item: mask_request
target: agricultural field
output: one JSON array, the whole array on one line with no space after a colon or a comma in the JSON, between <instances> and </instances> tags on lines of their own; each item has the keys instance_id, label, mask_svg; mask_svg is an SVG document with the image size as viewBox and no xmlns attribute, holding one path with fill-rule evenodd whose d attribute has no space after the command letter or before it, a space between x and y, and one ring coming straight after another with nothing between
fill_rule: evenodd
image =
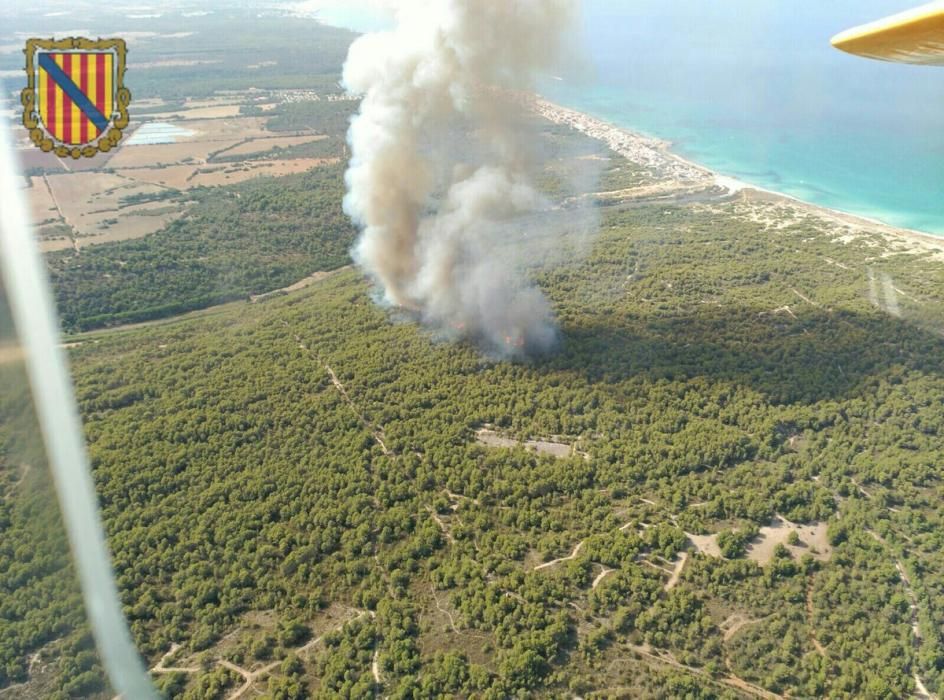
<instances>
[{"instance_id":1,"label":"agricultural field","mask_svg":"<svg viewBox=\"0 0 944 700\"><path fill-rule=\"evenodd\" d=\"M52 154L43 152L31 145L28 140L24 140L20 145L17 151L17 158L23 171L28 175L33 174L42 174L48 172L68 172L65 163Z\"/></svg>"},{"instance_id":2,"label":"agricultural field","mask_svg":"<svg viewBox=\"0 0 944 700\"><path fill-rule=\"evenodd\" d=\"M182 190L192 186L192 180L200 166L193 164L186 165L176 165L157 168L147 168L119 169L115 170L116 174L129 180Z\"/></svg>"},{"instance_id":3,"label":"agricultural field","mask_svg":"<svg viewBox=\"0 0 944 700\"><path fill-rule=\"evenodd\" d=\"M300 173L312 168L336 164L340 161L336 158L298 158L290 160L272 160L237 162L213 165L181 165L162 168L140 168L117 170L117 174L130 180L183 190L202 186L209 187L234 184L259 177L279 177Z\"/></svg>"},{"instance_id":4,"label":"agricultural field","mask_svg":"<svg viewBox=\"0 0 944 700\"><path fill-rule=\"evenodd\" d=\"M99 18L102 32L111 28L126 38L133 53L126 82L132 90L131 125L117 149L91 159L61 160L30 145L24 133L18 141L18 157L25 173L33 178L27 190L38 240L46 253L73 251L161 234L170 223L187 214L188 198L173 194L206 187L226 187L259 178L284 177L339 163L349 106L331 101L341 92L338 83L342 59L353 34L300 19L292 24L287 37L284 24L274 16L253 16L253 41L244 34L245 22L238 14L187 14L185 32L171 12L166 17L104 12ZM318 114L294 120L292 129L284 129L284 111L315 99L331 105ZM19 76L23 50L21 45L14 52L0 53L0 70ZM173 126L176 135L167 143L136 136L161 123ZM61 22L63 31L73 31L68 14L43 16L42 22L52 27ZM245 64L233 65L226 57L236 38ZM1 33L4 45L16 45L19 35ZM285 52L294 31L305 37ZM42 182L43 175L51 178L51 191ZM91 192L109 192L93 198Z\"/></svg>"},{"instance_id":5,"label":"agricultural field","mask_svg":"<svg viewBox=\"0 0 944 700\"><path fill-rule=\"evenodd\" d=\"M78 247L95 243L104 243L139 238L160 230L184 214L186 207L169 205L166 201L168 192L156 186L143 184L112 174L88 172L46 176L45 179L64 224L73 231L74 243Z\"/></svg>"},{"instance_id":6,"label":"agricultural field","mask_svg":"<svg viewBox=\"0 0 944 700\"><path fill-rule=\"evenodd\" d=\"M173 143L128 143L134 136L134 129L114 152L100 156L100 160L80 161L81 170L69 162L55 160L55 168L47 168L48 154L33 155L28 148L22 154L36 166L28 171L48 173L29 177L27 192L42 250L50 252L136 239L163 231L169 223L185 215L189 206L186 199L173 195L194 188L233 185L260 177L280 177L302 173L310 169L339 164L337 156L315 157L306 149L332 137L318 131L316 122L296 136L266 128L270 117L239 116L244 102L258 99L254 93L218 99L187 101L180 109L165 114L149 112L147 124L156 124L156 120L173 117L169 124L181 124L180 130L173 130ZM145 102L148 107L160 107L164 102L155 99ZM340 138L336 121L334 139ZM280 103L273 103L273 117Z\"/></svg>"},{"instance_id":7,"label":"agricultural field","mask_svg":"<svg viewBox=\"0 0 944 700\"><path fill-rule=\"evenodd\" d=\"M182 120L186 121L206 119L229 118L237 117L240 112L240 104L198 106L194 104L188 104L186 109L169 112L157 112L147 115L154 120Z\"/></svg>"},{"instance_id":8,"label":"agricultural field","mask_svg":"<svg viewBox=\"0 0 944 700\"><path fill-rule=\"evenodd\" d=\"M321 159L299 158L290 160L253 161L249 162L199 168L191 181L191 186L217 186L227 184L233 184L260 177L282 177L288 175L301 173L311 169L328 165L335 165L339 164L339 159Z\"/></svg>"},{"instance_id":9,"label":"agricultural field","mask_svg":"<svg viewBox=\"0 0 944 700\"><path fill-rule=\"evenodd\" d=\"M213 153L227 149L240 141L240 137L224 139L208 135L207 140L190 139L184 142L140 145L126 145L119 149L109 161L109 167L114 169L131 168L144 168L151 169L191 162L196 163L205 163Z\"/></svg>"},{"instance_id":10,"label":"agricultural field","mask_svg":"<svg viewBox=\"0 0 944 700\"><path fill-rule=\"evenodd\" d=\"M227 150L218 152L217 155L233 156L238 155L257 155L267 153L274 149L282 149L323 140L328 137L324 135L317 136L273 137L252 139Z\"/></svg>"},{"instance_id":11,"label":"agricultural field","mask_svg":"<svg viewBox=\"0 0 944 700\"><path fill-rule=\"evenodd\" d=\"M28 188L26 189L30 204L33 221L38 227L61 220L61 214L44 177L33 176L28 178Z\"/></svg>"}]
</instances>

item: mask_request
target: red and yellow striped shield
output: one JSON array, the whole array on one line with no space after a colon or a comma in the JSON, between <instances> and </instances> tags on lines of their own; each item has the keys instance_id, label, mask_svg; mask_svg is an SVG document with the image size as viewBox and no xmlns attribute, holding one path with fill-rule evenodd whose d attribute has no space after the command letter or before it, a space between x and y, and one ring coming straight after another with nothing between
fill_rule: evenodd
<instances>
[{"instance_id":1,"label":"red and yellow striped shield","mask_svg":"<svg viewBox=\"0 0 944 700\"><path fill-rule=\"evenodd\" d=\"M57 140L69 145L84 145L94 140L106 130L112 116L115 99L114 88L115 84L114 75L115 63L113 54L96 52L80 53L76 52L50 53L38 53L38 100L40 119L48 132Z\"/></svg>"},{"instance_id":2,"label":"red and yellow striped shield","mask_svg":"<svg viewBox=\"0 0 944 700\"><path fill-rule=\"evenodd\" d=\"M29 84L22 97L24 106L24 124L29 128L33 142L45 151L53 151L61 157L79 158L110 150L122 136L121 131L127 124L127 109L131 93L122 85L125 66L125 43L118 39L92 41L84 39L71 38L59 41L30 39L27 43L27 69Z\"/></svg>"}]
</instances>

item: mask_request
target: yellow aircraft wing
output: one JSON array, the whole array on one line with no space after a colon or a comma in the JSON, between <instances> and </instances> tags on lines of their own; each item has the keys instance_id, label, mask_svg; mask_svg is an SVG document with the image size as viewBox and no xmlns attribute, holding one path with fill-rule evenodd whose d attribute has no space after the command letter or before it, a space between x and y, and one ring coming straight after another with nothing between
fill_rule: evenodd
<instances>
[{"instance_id":1,"label":"yellow aircraft wing","mask_svg":"<svg viewBox=\"0 0 944 700\"><path fill-rule=\"evenodd\" d=\"M832 38L832 45L842 51L869 58L895 62L928 65L944 65L944 0L938 0L927 5L845 31Z\"/></svg>"}]
</instances>

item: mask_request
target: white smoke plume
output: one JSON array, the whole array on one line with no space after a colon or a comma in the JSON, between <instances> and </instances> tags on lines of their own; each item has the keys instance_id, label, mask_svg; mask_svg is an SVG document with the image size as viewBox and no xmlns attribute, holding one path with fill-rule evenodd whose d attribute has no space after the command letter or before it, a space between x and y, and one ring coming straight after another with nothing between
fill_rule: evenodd
<instances>
[{"instance_id":1,"label":"white smoke plume","mask_svg":"<svg viewBox=\"0 0 944 700\"><path fill-rule=\"evenodd\" d=\"M530 178L539 164L511 94L532 88L534 79L558 60L565 31L574 21L574 0L402 0L394 3L397 21L394 30L364 35L352 44L344 70L344 83L349 92L364 95L360 112L353 120L348 136L352 154L344 209L364 231L354 251L355 259L383 289L386 302L418 314L423 321L453 337L469 337L494 352L507 355L545 351L555 344L557 333L549 303L523 272L519 245L528 234L527 216L550 207Z\"/></svg>"}]
</instances>

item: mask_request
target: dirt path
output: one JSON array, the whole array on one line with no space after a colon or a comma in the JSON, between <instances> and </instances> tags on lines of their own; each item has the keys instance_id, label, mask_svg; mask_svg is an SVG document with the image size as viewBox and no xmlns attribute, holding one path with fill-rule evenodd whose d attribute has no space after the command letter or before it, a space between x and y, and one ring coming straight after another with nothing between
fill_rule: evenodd
<instances>
[{"instance_id":1,"label":"dirt path","mask_svg":"<svg viewBox=\"0 0 944 700\"><path fill-rule=\"evenodd\" d=\"M916 651L920 649L923 639L919 624L919 601L913 589L911 581L901 561L896 559L895 565L910 602L910 617L914 640L914 646ZM923 681L916 670L914 672L914 678L916 686L916 696L925 700L937 700L937 697L928 690Z\"/></svg>"},{"instance_id":2,"label":"dirt path","mask_svg":"<svg viewBox=\"0 0 944 700\"><path fill-rule=\"evenodd\" d=\"M77 235L77 228L69 221L60 205L53 189L48 181L48 176L44 174L42 177L45 185L60 217L65 225L69 227L70 231L70 238L72 242L72 246L76 254L80 254L80 247Z\"/></svg>"},{"instance_id":3,"label":"dirt path","mask_svg":"<svg viewBox=\"0 0 944 700\"><path fill-rule=\"evenodd\" d=\"M6 686L0 690L0 698L9 698L12 700L19 700L20 696L13 694L16 690L28 688L33 679L33 675L35 667L41 660L43 648L31 654L28 658L27 679L22 682ZM52 642L46 644L48 647Z\"/></svg>"},{"instance_id":4,"label":"dirt path","mask_svg":"<svg viewBox=\"0 0 944 700\"><path fill-rule=\"evenodd\" d=\"M377 685L382 685L382 680L380 675L379 662L379 649L374 651L374 655L372 659L371 669L374 680Z\"/></svg>"},{"instance_id":5,"label":"dirt path","mask_svg":"<svg viewBox=\"0 0 944 700\"><path fill-rule=\"evenodd\" d=\"M698 552L714 558L722 558L722 554L719 546L717 542L718 534L710 535L696 535L685 531L685 533L689 540Z\"/></svg>"},{"instance_id":6,"label":"dirt path","mask_svg":"<svg viewBox=\"0 0 944 700\"><path fill-rule=\"evenodd\" d=\"M909 601L911 626L913 634L913 643L916 651L920 649L923 639L919 623L919 600L913 588L911 580L907 573L901 560L895 559L895 566ZM917 690L913 696L923 700L939 700L938 696L930 692L919 675L916 668L913 676ZM867 530L868 534L887 550L889 545L884 538L873 530Z\"/></svg>"},{"instance_id":7,"label":"dirt path","mask_svg":"<svg viewBox=\"0 0 944 700\"><path fill-rule=\"evenodd\" d=\"M250 302L257 303L281 295L289 294L306 288L331 276L354 268L351 264L346 266L329 271L317 271L307 277L291 285L260 294L254 295L250 295Z\"/></svg>"},{"instance_id":8,"label":"dirt path","mask_svg":"<svg viewBox=\"0 0 944 700\"><path fill-rule=\"evenodd\" d=\"M110 326L87 331L68 337L69 342L65 343L62 347L73 347L83 344L86 339L108 334L160 326L219 314L234 306L247 303L243 300L237 300L211 306L163 318L153 320ZM317 281L322 281L351 268L351 266L348 266L324 273L316 280L313 275L295 284L297 285L307 281L301 288L307 287ZM72 341L75 337L81 340Z\"/></svg>"},{"instance_id":9,"label":"dirt path","mask_svg":"<svg viewBox=\"0 0 944 700\"><path fill-rule=\"evenodd\" d=\"M628 646L633 652L647 660L666 665L704 680L732 688L752 697L762 698L766 700L785 700L784 696L782 696L750 683L731 673L727 676L714 679L701 669L685 665L676 660L669 652L653 653L657 651L649 647L629 644Z\"/></svg>"},{"instance_id":10,"label":"dirt path","mask_svg":"<svg viewBox=\"0 0 944 700\"><path fill-rule=\"evenodd\" d=\"M480 505L479 499L472 498L459 494L454 493L448 489L445 489L444 492L450 500L454 500L459 501L459 500L471 502L476 505Z\"/></svg>"},{"instance_id":11,"label":"dirt path","mask_svg":"<svg viewBox=\"0 0 944 700\"><path fill-rule=\"evenodd\" d=\"M294 334L294 338L299 347L320 365L327 373L331 381L351 410L377 442L385 456L392 459L396 456L385 445L383 432L381 428L371 423L358 409L349 395L345 387L331 367L306 346L298 334ZM283 320L283 326L288 327L288 323Z\"/></svg>"},{"instance_id":12,"label":"dirt path","mask_svg":"<svg viewBox=\"0 0 944 700\"><path fill-rule=\"evenodd\" d=\"M433 598L435 602L437 609L447 617L449 621L451 629L454 633L459 634L460 632L456 625L453 617L451 613L443 607L438 597L433 592Z\"/></svg>"},{"instance_id":13,"label":"dirt path","mask_svg":"<svg viewBox=\"0 0 944 700\"><path fill-rule=\"evenodd\" d=\"M739 614L733 614L723 621L719 627L723 632L723 641L730 641L739 631L745 627L763 622L771 616L755 619L746 618Z\"/></svg>"},{"instance_id":14,"label":"dirt path","mask_svg":"<svg viewBox=\"0 0 944 700\"><path fill-rule=\"evenodd\" d=\"M101 336L172 324L217 315L224 312L229 308L246 302L235 301L187 312L174 316L158 319L112 326L97 329L80 333L76 336L67 336L71 342L63 343L63 348L78 347L88 342L92 343L99 342L95 338ZM77 337L83 340L71 340Z\"/></svg>"},{"instance_id":15,"label":"dirt path","mask_svg":"<svg viewBox=\"0 0 944 700\"><path fill-rule=\"evenodd\" d=\"M278 666L280 662L276 661L254 672L248 671L222 658L218 663L222 666L237 673L244 678L244 684L228 696L228 700L235 700L243 696L252 686L258 679L265 675Z\"/></svg>"},{"instance_id":16,"label":"dirt path","mask_svg":"<svg viewBox=\"0 0 944 700\"><path fill-rule=\"evenodd\" d=\"M502 590L503 596L512 598L522 604L527 604L526 599L520 594L512 591L506 590Z\"/></svg>"},{"instance_id":17,"label":"dirt path","mask_svg":"<svg viewBox=\"0 0 944 700\"><path fill-rule=\"evenodd\" d=\"M680 555L669 580L665 585L665 591L671 591L678 583L688 558L688 553L683 551Z\"/></svg>"},{"instance_id":18,"label":"dirt path","mask_svg":"<svg viewBox=\"0 0 944 700\"><path fill-rule=\"evenodd\" d=\"M329 633L337 631L350 624L366 616L373 618L375 617L375 612L364 610L359 610L357 615L343 622L337 626L331 629ZM325 633L296 649L296 654L300 656L307 653L315 646L321 642L328 633Z\"/></svg>"},{"instance_id":19,"label":"dirt path","mask_svg":"<svg viewBox=\"0 0 944 700\"><path fill-rule=\"evenodd\" d=\"M873 499L873 495L862 486L858 482L853 479L852 481L854 485L857 489L859 493L869 499Z\"/></svg>"},{"instance_id":20,"label":"dirt path","mask_svg":"<svg viewBox=\"0 0 944 700\"><path fill-rule=\"evenodd\" d=\"M426 508L445 536L450 544L455 544L455 540L445 523L431 506L427 506Z\"/></svg>"},{"instance_id":21,"label":"dirt path","mask_svg":"<svg viewBox=\"0 0 944 700\"><path fill-rule=\"evenodd\" d=\"M281 664L283 660L276 660L254 671L250 671L235 664L225 659L217 659L217 665L229 669L243 678L243 684L227 696L227 700L236 700L244 695L258 681L268 675ZM174 673L196 674L203 670L199 667L164 667L166 660L179 650L181 645L173 643L168 652L164 654L156 665L150 669L151 673L161 674ZM367 616L373 617L374 613L364 610L358 610L356 615L342 622L334 628L301 646L293 651L300 656L306 654L328 634L342 629L349 624Z\"/></svg>"},{"instance_id":22,"label":"dirt path","mask_svg":"<svg viewBox=\"0 0 944 700\"><path fill-rule=\"evenodd\" d=\"M552 567L558 564L575 559L578 555L580 550L586 541L582 541L577 544L572 552L569 556L553 560L537 566L534 569L535 571Z\"/></svg>"},{"instance_id":23,"label":"dirt path","mask_svg":"<svg viewBox=\"0 0 944 700\"><path fill-rule=\"evenodd\" d=\"M596 589L606 576L613 572L614 570L603 567L601 572L593 581L591 589Z\"/></svg>"},{"instance_id":24,"label":"dirt path","mask_svg":"<svg viewBox=\"0 0 944 700\"><path fill-rule=\"evenodd\" d=\"M173 643L167 653L163 655L157 664L149 670L152 673L162 674L169 673L196 673L200 671L200 667L168 667L163 664L181 648L181 644Z\"/></svg>"},{"instance_id":25,"label":"dirt path","mask_svg":"<svg viewBox=\"0 0 944 700\"><path fill-rule=\"evenodd\" d=\"M267 675L281 664L281 661L274 661L267 665L253 672L250 672L224 660L220 660L219 664L236 672L243 676L245 680L244 684L229 696L227 700L235 700L243 696L252 686L259 679Z\"/></svg>"},{"instance_id":26,"label":"dirt path","mask_svg":"<svg viewBox=\"0 0 944 700\"><path fill-rule=\"evenodd\" d=\"M806 598L806 604L807 620L810 631L811 642L821 656L825 658L827 655L825 649L817 638L814 623L813 579L812 573L808 579L807 583Z\"/></svg>"},{"instance_id":27,"label":"dirt path","mask_svg":"<svg viewBox=\"0 0 944 700\"><path fill-rule=\"evenodd\" d=\"M381 448L385 456L389 457L393 456L391 452L387 447L383 439L383 432L381 428L375 426L368 421L365 416L358 411L354 403L350 398L344 385L340 382L332 368L326 363L323 364L324 368L330 376L332 382L361 421L368 430L370 430L375 440ZM307 350L304 345L300 343L300 347Z\"/></svg>"},{"instance_id":28,"label":"dirt path","mask_svg":"<svg viewBox=\"0 0 944 700\"><path fill-rule=\"evenodd\" d=\"M798 297L805 302L817 308L821 308L821 304L815 302L794 288L790 290Z\"/></svg>"},{"instance_id":29,"label":"dirt path","mask_svg":"<svg viewBox=\"0 0 944 700\"><path fill-rule=\"evenodd\" d=\"M11 486L11 490L17 490L23 485L28 475L32 469L32 465L29 463L23 463L19 465L19 475L16 481Z\"/></svg>"},{"instance_id":30,"label":"dirt path","mask_svg":"<svg viewBox=\"0 0 944 700\"><path fill-rule=\"evenodd\" d=\"M662 573L667 574L671 576L673 571L667 569L653 562L648 559L641 559L640 562L651 567L652 568L657 570Z\"/></svg>"},{"instance_id":31,"label":"dirt path","mask_svg":"<svg viewBox=\"0 0 944 700\"><path fill-rule=\"evenodd\" d=\"M916 691L914 696L920 700L938 700L938 696L931 693L924 684L921 678L915 672L914 678L916 685Z\"/></svg>"}]
</instances>

